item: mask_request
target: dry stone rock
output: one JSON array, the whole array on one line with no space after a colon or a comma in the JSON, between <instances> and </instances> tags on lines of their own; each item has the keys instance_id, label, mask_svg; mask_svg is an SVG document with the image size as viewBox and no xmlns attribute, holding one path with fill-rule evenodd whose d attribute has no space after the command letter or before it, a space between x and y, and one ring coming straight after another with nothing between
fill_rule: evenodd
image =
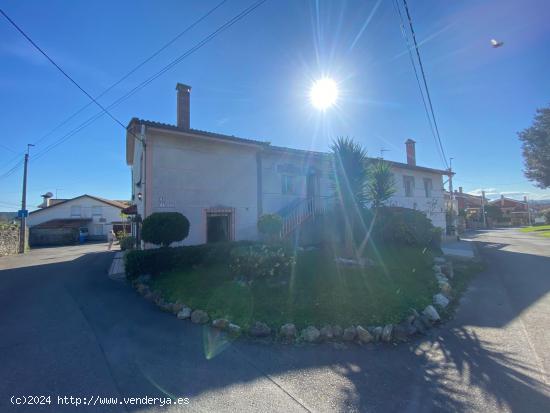
<instances>
[{"instance_id":1,"label":"dry stone rock","mask_svg":"<svg viewBox=\"0 0 550 413\"><path fill-rule=\"evenodd\" d=\"M381 336L381 340L386 342L390 342L392 338L393 329L393 325L389 324L384 326L382 332Z\"/></svg>"},{"instance_id":2,"label":"dry stone rock","mask_svg":"<svg viewBox=\"0 0 550 413\"><path fill-rule=\"evenodd\" d=\"M357 326L356 329L357 336L360 342L363 343L368 343L374 341L374 338L369 331L361 326Z\"/></svg>"},{"instance_id":3,"label":"dry stone rock","mask_svg":"<svg viewBox=\"0 0 550 413\"><path fill-rule=\"evenodd\" d=\"M191 320L193 323L200 324L204 324L208 322L209 321L209 317L207 313L205 311L201 310L194 310L191 314Z\"/></svg>"},{"instance_id":4,"label":"dry stone rock","mask_svg":"<svg viewBox=\"0 0 550 413\"><path fill-rule=\"evenodd\" d=\"M331 340L334 338L333 327L329 325L326 325L320 329L320 338L325 341L327 340Z\"/></svg>"},{"instance_id":5,"label":"dry stone rock","mask_svg":"<svg viewBox=\"0 0 550 413\"><path fill-rule=\"evenodd\" d=\"M213 327L221 330L225 330L229 325L230 324L229 320L225 319L216 319L212 321L212 325Z\"/></svg>"},{"instance_id":6,"label":"dry stone rock","mask_svg":"<svg viewBox=\"0 0 550 413\"><path fill-rule=\"evenodd\" d=\"M191 317L192 310L190 309L192 308L184 307L177 313L177 318L180 319L187 319Z\"/></svg>"},{"instance_id":7,"label":"dry stone rock","mask_svg":"<svg viewBox=\"0 0 550 413\"><path fill-rule=\"evenodd\" d=\"M288 323L281 326L280 333L281 337L285 338L286 339L294 339L296 336L296 327L293 323Z\"/></svg>"},{"instance_id":8,"label":"dry stone rock","mask_svg":"<svg viewBox=\"0 0 550 413\"><path fill-rule=\"evenodd\" d=\"M266 324L262 322L255 322L250 328L249 333L251 336L256 337L266 337L270 335L271 331L270 327Z\"/></svg>"},{"instance_id":9,"label":"dry stone rock","mask_svg":"<svg viewBox=\"0 0 550 413\"><path fill-rule=\"evenodd\" d=\"M448 282L440 281L439 280L438 285L439 287L441 292L446 295L450 295L452 290L452 289L449 283Z\"/></svg>"},{"instance_id":10,"label":"dry stone rock","mask_svg":"<svg viewBox=\"0 0 550 413\"><path fill-rule=\"evenodd\" d=\"M436 309L432 305L428 305L423 311L423 314L430 322L434 323L440 321L440 316Z\"/></svg>"},{"instance_id":11,"label":"dry stone rock","mask_svg":"<svg viewBox=\"0 0 550 413\"><path fill-rule=\"evenodd\" d=\"M343 336L343 330L342 327L340 325L333 325L332 328L332 333L334 338L337 339Z\"/></svg>"},{"instance_id":12,"label":"dry stone rock","mask_svg":"<svg viewBox=\"0 0 550 413\"><path fill-rule=\"evenodd\" d=\"M235 324L231 323L228 324L227 330L231 336L237 336L241 334L241 327Z\"/></svg>"},{"instance_id":13,"label":"dry stone rock","mask_svg":"<svg viewBox=\"0 0 550 413\"><path fill-rule=\"evenodd\" d=\"M185 305L181 303L173 303L172 306L172 312L177 315L181 310L181 309L185 307Z\"/></svg>"},{"instance_id":14,"label":"dry stone rock","mask_svg":"<svg viewBox=\"0 0 550 413\"><path fill-rule=\"evenodd\" d=\"M356 337L357 334L356 329L354 326L351 326L344 329L342 337L344 341L353 341Z\"/></svg>"},{"instance_id":15,"label":"dry stone rock","mask_svg":"<svg viewBox=\"0 0 550 413\"><path fill-rule=\"evenodd\" d=\"M380 341L383 329L383 327L379 326L374 326L376 327L371 327L370 331L374 339L374 341Z\"/></svg>"},{"instance_id":16,"label":"dry stone rock","mask_svg":"<svg viewBox=\"0 0 550 413\"><path fill-rule=\"evenodd\" d=\"M449 304L450 301L449 300L447 297L440 293L433 295L433 303L438 306L442 308L446 308Z\"/></svg>"},{"instance_id":17,"label":"dry stone rock","mask_svg":"<svg viewBox=\"0 0 550 413\"><path fill-rule=\"evenodd\" d=\"M304 340L305 341L311 343L318 341L320 334L319 330L316 327L312 326L308 326L308 327L303 330L302 329L301 335Z\"/></svg>"}]
</instances>

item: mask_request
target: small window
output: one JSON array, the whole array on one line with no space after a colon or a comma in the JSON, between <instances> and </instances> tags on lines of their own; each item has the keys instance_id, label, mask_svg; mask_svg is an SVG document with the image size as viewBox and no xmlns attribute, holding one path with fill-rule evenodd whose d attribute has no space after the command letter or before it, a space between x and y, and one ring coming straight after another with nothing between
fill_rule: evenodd
<instances>
[{"instance_id":1,"label":"small window","mask_svg":"<svg viewBox=\"0 0 550 413\"><path fill-rule=\"evenodd\" d=\"M282 175L282 193L285 194L295 194L295 177L290 175Z\"/></svg>"},{"instance_id":2,"label":"small window","mask_svg":"<svg viewBox=\"0 0 550 413\"><path fill-rule=\"evenodd\" d=\"M433 189L432 179L428 178L424 178L423 180L424 184L425 195L428 199L429 198L432 196L432 187Z\"/></svg>"},{"instance_id":3,"label":"small window","mask_svg":"<svg viewBox=\"0 0 550 413\"><path fill-rule=\"evenodd\" d=\"M79 205L75 205L71 206L71 217L81 217L81 206Z\"/></svg>"},{"instance_id":4,"label":"small window","mask_svg":"<svg viewBox=\"0 0 550 413\"><path fill-rule=\"evenodd\" d=\"M92 216L97 217L101 217L102 215L102 206L92 206Z\"/></svg>"},{"instance_id":5,"label":"small window","mask_svg":"<svg viewBox=\"0 0 550 413\"><path fill-rule=\"evenodd\" d=\"M414 195L414 190L415 184L414 177L412 176L403 176L403 179L405 194L406 197L413 197Z\"/></svg>"}]
</instances>

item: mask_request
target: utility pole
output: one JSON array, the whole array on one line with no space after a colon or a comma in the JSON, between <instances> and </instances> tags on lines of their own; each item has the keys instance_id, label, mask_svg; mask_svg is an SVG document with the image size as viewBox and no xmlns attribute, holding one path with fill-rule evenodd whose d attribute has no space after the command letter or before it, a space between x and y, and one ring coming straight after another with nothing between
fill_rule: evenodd
<instances>
[{"instance_id":1,"label":"utility pole","mask_svg":"<svg viewBox=\"0 0 550 413\"><path fill-rule=\"evenodd\" d=\"M531 226L532 224L531 217L531 213L529 205L529 202L527 196L525 198L526 208L527 206L528 218L528 225Z\"/></svg>"},{"instance_id":2,"label":"utility pole","mask_svg":"<svg viewBox=\"0 0 550 413\"><path fill-rule=\"evenodd\" d=\"M453 190L452 175L453 177L452 168L452 160L455 158L449 158L450 163L449 164L449 181L450 203L450 221L449 225L450 229L450 234L448 235L454 235L453 232L455 231L454 224L454 195Z\"/></svg>"},{"instance_id":3,"label":"utility pole","mask_svg":"<svg viewBox=\"0 0 550 413\"><path fill-rule=\"evenodd\" d=\"M26 206L26 199L27 177L27 173L29 154L30 148L34 144L27 144L27 151L24 157L24 173L23 177L22 198L22 204L21 209L18 214L20 217L20 224L19 247L19 253L24 253L26 244L26 224L28 213Z\"/></svg>"},{"instance_id":4,"label":"utility pole","mask_svg":"<svg viewBox=\"0 0 550 413\"><path fill-rule=\"evenodd\" d=\"M483 189L482 192L481 206L482 214L482 220L484 229L488 228L487 227L486 217L485 210L485 192Z\"/></svg>"}]
</instances>

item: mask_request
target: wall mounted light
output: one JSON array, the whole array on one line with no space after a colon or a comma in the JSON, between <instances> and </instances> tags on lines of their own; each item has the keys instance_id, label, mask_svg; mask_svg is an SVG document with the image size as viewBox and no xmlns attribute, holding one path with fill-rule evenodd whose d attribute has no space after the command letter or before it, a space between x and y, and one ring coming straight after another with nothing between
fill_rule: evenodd
<instances>
[{"instance_id":1,"label":"wall mounted light","mask_svg":"<svg viewBox=\"0 0 550 413\"><path fill-rule=\"evenodd\" d=\"M141 202L142 198L142 194L140 191L137 195L138 198Z\"/></svg>"}]
</instances>

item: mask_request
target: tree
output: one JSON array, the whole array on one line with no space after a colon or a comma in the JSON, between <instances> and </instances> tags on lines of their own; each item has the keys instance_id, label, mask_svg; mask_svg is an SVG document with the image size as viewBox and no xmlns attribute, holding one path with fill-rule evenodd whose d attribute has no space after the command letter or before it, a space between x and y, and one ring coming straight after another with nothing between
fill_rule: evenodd
<instances>
[{"instance_id":1,"label":"tree","mask_svg":"<svg viewBox=\"0 0 550 413\"><path fill-rule=\"evenodd\" d=\"M338 209L339 215L343 222L342 226L344 238L346 254L350 257L354 255L355 249L355 239L354 235L357 231L357 227L356 223L362 223L362 214L367 201L365 191L365 186L368 178L367 157L367 151L358 143L351 138L338 137L332 144L331 149L333 156L333 173L332 177L335 191L338 198Z\"/></svg>"},{"instance_id":2,"label":"tree","mask_svg":"<svg viewBox=\"0 0 550 413\"><path fill-rule=\"evenodd\" d=\"M181 241L187 237L189 233L190 224L188 219L180 213L176 212L158 212L150 215L143 220L142 229L142 239L146 242L167 247L173 242Z\"/></svg>"},{"instance_id":3,"label":"tree","mask_svg":"<svg viewBox=\"0 0 550 413\"><path fill-rule=\"evenodd\" d=\"M372 207L376 210L385 204L385 202L396 192L394 177L389 163L382 160L377 160L371 164L368 170L368 180L365 189L366 200L370 202Z\"/></svg>"},{"instance_id":4,"label":"tree","mask_svg":"<svg viewBox=\"0 0 550 413\"><path fill-rule=\"evenodd\" d=\"M502 211L498 206L494 205L486 205L485 208L484 206L485 210L486 217L492 220L497 222L501 220L502 220L503 215Z\"/></svg>"},{"instance_id":5,"label":"tree","mask_svg":"<svg viewBox=\"0 0 550 413\"><path fill-rule=\"evenodd\" d=\"M546 224L550 224L550 209L548 209L543 211L543 215L545 218Z\"/></svg>"},{"instance_id":6,"label":"tree","mask_svg":"<svg viewBox=\"0 0 550 413\"><path fill-rule=\"evenodd\" d=\"M532 126L518 133L519 138L522 142L522 148L525 168L524 173L529 180L534 181L536 186L543 189L550 187L550 107L537 110Z\"/></svg>"},{"instance_id":7,"label":"tree","mask_svg":"<svg viewBox=\"0 0 550 413\"><path fill-rule=\"evenodd\" d=\"M368 175L367 162L367 152L359 143L355 142L353 138L345 137L339 137L332 143L331 148L334 159L334 181L336 192L339 197L341 203L348 207L363 207L366 203L365 191L364 190Z\"/></svg>"}]
</instances>

